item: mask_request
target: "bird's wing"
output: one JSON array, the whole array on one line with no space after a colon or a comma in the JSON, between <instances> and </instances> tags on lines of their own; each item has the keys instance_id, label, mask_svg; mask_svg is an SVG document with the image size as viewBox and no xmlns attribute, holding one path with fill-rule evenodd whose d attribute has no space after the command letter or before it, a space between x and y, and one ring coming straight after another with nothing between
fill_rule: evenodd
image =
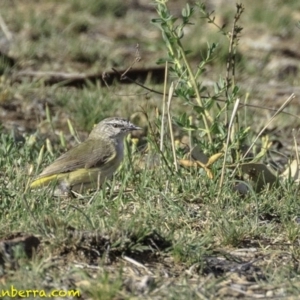
<instances>
[{"instance_id":1,"label":"bird's wing","mask_svg":"<svg viewBox=\"0 0 300 300\"><path fill-rule=\"evenodd\" d=\"M43 170L43 172L37 177L39 178L73 171L80 168L85 168L100 167L108 162L112 160L116 157L116 151L113 145L108 144L105 148L102 143L95 140L87 140L80 144L79 144L62 155L57 159L50 165Z\"/></svg>"}]
</instances>

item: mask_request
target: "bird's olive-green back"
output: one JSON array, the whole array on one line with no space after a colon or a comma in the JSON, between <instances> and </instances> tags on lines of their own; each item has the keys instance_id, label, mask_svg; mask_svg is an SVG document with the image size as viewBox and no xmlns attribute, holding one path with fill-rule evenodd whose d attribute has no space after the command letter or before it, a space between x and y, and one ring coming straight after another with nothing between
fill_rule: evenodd
<instances>
[{"instance_id":1,"label":"bird's olive-green back","mask_svg":"<svg viewBox=\"0 0 300 300\"><path fill-rule=\"evenodd\" d=\"M115 159L117 155L113 141L111 141L100 139L87 139L86 141L76 146L61 156L50 165L44 169L42 173L37 177L39 178L73 171L80 168L96 168L101 167L111 161Z\"/></svg>"}]
</instances>

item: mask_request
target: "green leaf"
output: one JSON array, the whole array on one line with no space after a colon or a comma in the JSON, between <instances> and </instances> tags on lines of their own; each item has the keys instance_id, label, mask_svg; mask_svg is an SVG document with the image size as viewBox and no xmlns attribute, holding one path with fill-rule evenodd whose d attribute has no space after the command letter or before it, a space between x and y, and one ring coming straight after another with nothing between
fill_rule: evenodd
<instances>
[{"instance_id":1,"label":"green leaf","mask_svg":"<svg viewBox=\"0 0 300 300\"><path fill-rule=\"evenodd\" d=\"M203 114L205 110L204 109L203 107L199 106L194 106L193 109L199 114Z\"/></svg>"}]
</instances>

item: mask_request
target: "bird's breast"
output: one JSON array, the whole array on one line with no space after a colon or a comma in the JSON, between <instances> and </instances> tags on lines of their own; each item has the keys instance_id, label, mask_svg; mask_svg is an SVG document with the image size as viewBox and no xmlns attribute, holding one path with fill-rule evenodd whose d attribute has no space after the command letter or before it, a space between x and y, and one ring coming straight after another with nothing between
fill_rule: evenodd
<instances>
[{"instance_id":1,"label":"bird's breast","mask_svg":"<svg viewBox=\"0 0 300 300\"><path fill-rule=\"evenodd\" d=\"M122 141L118 141L116 145L116 159L118 163L121 163L122 159L123 161L124 155L124 146L123 139Z\"/></svg>"}]
</instances>

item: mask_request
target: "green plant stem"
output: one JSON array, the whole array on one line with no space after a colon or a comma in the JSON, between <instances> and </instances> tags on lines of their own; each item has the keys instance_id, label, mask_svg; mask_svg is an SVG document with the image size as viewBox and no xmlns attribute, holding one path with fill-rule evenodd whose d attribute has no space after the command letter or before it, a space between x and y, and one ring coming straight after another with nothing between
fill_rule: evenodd
<instances>
[{"instance_id":1,"label":"green plant stem","mask_svg":"<svg viewBox=\"0 0 300 300\"><path fill-rule=\"evenodd\" d=\"M199 106L204 107L204 104L200 95L195 78L190 65L187 59L184 51L182 47L180 42L178 40L178 43L182 57L186 66L194 89L196 94L196 99L199 105ZM204 124L209 140L209 142L212 142L212 137L209 128L208 120L211 122L212 119L207 110L204 110L204 112L202 115L202 117Z\"/></svg>"}]
</instances>

